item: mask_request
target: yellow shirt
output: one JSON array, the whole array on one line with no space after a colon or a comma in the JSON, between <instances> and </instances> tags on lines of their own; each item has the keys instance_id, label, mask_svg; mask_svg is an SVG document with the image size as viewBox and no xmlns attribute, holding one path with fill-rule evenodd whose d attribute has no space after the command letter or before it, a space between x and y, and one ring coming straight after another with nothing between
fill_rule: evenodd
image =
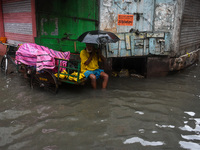
<instances>
[{"instance_id":1,"label":"yellow shirt","mask_svg":"<svg viewBox=\"0 0 200 150\"><path fill-rule=\"evenodd\" d=\"M85 49L83 50L82 50L80 54L81 62L81 72L83 73L88 70L92 71L98 69L99 69L98 61L98 57L96 53L94 56L94 58L93 56L91 62L87 65L84 64L88 59L90 55Z\"/></svg>"}]
</instances>

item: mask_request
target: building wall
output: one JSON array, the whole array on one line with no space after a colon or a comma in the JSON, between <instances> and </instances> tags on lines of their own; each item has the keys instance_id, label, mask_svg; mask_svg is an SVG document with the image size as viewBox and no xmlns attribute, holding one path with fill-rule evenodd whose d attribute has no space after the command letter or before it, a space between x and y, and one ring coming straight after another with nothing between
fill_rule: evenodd
<instances>
[{"instance_id":1,"label":"building wall","mask_svg":"<svg viewBox=\"0 0 200 150\"><path fill-rule=\"evenodd\" d=\"M125 0L121 1L111 0L100 0L100 29L110 31L118 34L121 40L119 44L111 45L109 51L108 56L111 57L142 56L147 56L150 54L163 55L163 52L170 52L168 53L164 53L171 57L179 57L184 54L189 53L196 50L200 47L200 12L199 10L200 6L200 0ZM138 52L132 52L129 50L138 45L133 43L139 38L140 39L142 37L137 37L129 32L138 30L141 33L151 32L154 33L162 33L165 35L163 51L159 49L163 48L158 44L157 36L155 39L150 39L144 38L146 41L146 46L142 46ZM118 25L118 14L130 15L134 15L133 25L130 26L126 25ZM131 44L131 36L135 36L133 41Z\"/></svg>"},{"instance_id":2,"label":"building wall","mask_svg":"<svg viewBox=\"0 0 200 150\"><path fill-rule=\"evenodd\" d=\"M173 34L171 42L171 47L172 51L171 53L171 57L178 57L181 55L177 52L179 52L180 38L181 26L183 17L183 13L185 4L185 0L176 0L175 11L174 23L174 27L172 31Z\"/></svg>"},{"instance_id":3,"label":"building wall","mask_svg":"<svg viewBox=\"0 0 200 150\"><path fill-rule=\"evenodd\" d=\"M100 0L100 29L103 30L111 31L115 33L129 32L131 29L132 28L137 29L140 31L153 31L153 24L154 12L155 0L125 0L121 1L109 0ZM119 26L117 25L118 19L118 14L129 14L134 15L134 17L133 26ZM136 14L137 12L139 15L139 19L137 19Z\"/></svg>"},{"instance_id":4,"label":"building wall","mask_svg":"<svg viewBox=\"0 0 200 150\"><path fill-rule=\"evenodd\" d=\"M176 1L172 0L125 0L121 1L109 0L100 0L100 29L112 31L116 33L127 32L129 32L131 28L133 28L140 31L151 31L149 32L158 31L170 31L173 29L175 16L175 10L177 2L177 0ZM131 26L120 26L117 24L118 20L118 14L125 14L134 15L133 25Z\"/></svg>"},{"instance_id":5,"label":"building wall","mask_svg":"<svg viewBox=\"0 0 200 150\"><path fill-rule=\"evenodd\" d=\"M32 0L2 0L3 20L4 25L5 37L7 37L7 42L10 44L15 44L15 45L24 43L33 42L34 42L34 38L35 30L35 26L33 26L34 22L34 16L31 10L32 10L33 7L31 6Z\"/></svg>"},{"instance_id":6,"label":"building wall","mask_svg":"<svg viewBox=\"0 0 200 150\"><path fill-rule=\"evenodd\" d=\"M109 0L100 0L100 29L103 30L110 31L115 33L119 36L120 40L118 43L110 44L109 43L107 57L119 57L138 56L159 55L170 55L173 49L171 45L172 43L172 38L175 30L174 29L175 11L178 4L177 1L171 0L125 0L121 1ZM133 15L133 25L119 25L119 19L118 15Z\"/></svg>"},{"instance_id":7,"label":"building wall","mask_svg":"<svg viewBox=\"0 0 200 150\"><path fill-rule=\"evenodd\" d=\"M2 4L1 0L0 1L0 37L4 37L5 36L4 31L3 17L2 8Z\"/></svg>"}]
</instances>

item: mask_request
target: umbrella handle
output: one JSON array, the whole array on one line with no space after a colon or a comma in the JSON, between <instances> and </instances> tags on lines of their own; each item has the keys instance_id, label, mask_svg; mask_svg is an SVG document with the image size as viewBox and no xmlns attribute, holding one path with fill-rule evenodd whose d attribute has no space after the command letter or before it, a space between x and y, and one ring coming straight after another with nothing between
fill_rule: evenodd
<instances>
[{"instance_id":1,"label":"umbrella handle","mask_svg":"<svg viewBox=\"0 0 200 150\"><path fill-rule=\"evenodd\" d=\"M101 50L104 48L102 47L106 45L100 44L100 50ZM107 52L105 47L105 53L106 57L105 57L107 60Z\"/></svg>"}]
</instances>

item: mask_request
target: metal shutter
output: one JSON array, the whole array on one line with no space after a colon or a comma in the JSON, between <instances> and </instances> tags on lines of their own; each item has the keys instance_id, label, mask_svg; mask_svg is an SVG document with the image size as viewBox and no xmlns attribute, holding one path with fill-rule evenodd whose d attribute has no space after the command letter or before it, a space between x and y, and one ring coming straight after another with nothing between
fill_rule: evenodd
<instances>
[{"instance_id":1,"label":"metal shutter","mask_svg":"<svg viewBox=\"0 0 200 150\"><path fill-rule=\"evenodd\" d=\"M31 9L31 0L2 0L3 15L4 23L5 35L7 38L7 42L11 44L18 44L30 42L33 42L32 22Z\"/></svg>"},{"instance_id":2,"label":"metal shutter","mask_svg":"<svg viewBox=\"0 0 200 150\"><path fill-rule=\"evenodd\" d=\"M180 54L184 54L188 52L190 52L198 48L199 48L200 44L200 0L185 0L185 6L183 14L183 18L181 26L180 45L179 49L180 53Z\"/></svg>"}]
</instances>

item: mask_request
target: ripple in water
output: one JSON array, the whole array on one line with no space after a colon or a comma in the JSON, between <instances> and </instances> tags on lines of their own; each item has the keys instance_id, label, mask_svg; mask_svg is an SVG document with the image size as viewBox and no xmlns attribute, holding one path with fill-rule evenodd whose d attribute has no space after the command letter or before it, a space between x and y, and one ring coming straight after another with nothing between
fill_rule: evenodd
<instances>
[{"instance_id":1,"label":"ripple in water","mask_svg":"<svg viewBox=\"0 0 200 150\"><path fill-rule=\"evenodd\" d=\"M128 144L139 143L144 146L160 146L166 144L164 142L160 141L155 141L149 142L151 141L146 141L138 137L135 137L128 139L123 142L124 144Z\"/></svg>"},{"instance_id":2,"label":"ripple in water","mask_svg":"<svg viewBox=\"0 0 200 150\"><path fill-rule=\"evenodd\" d=\"M179 143L182 148L190 150L198 150L200 149L200 145L196 143L196 141L200 141L200 118L194 118L194 117L196 113L191 111L185 111L183 112L191 117L186 121L184 121L185 125L183 127L179 127L180 130L185 131L189 133L190 134L186 135L181 134L181 137L185 140L187 141L180 141ZM196 127L192 127L188 124L192 122L195 126ZM191 134L192 133L194 134Z\"/></svg>"}]
</instances>

